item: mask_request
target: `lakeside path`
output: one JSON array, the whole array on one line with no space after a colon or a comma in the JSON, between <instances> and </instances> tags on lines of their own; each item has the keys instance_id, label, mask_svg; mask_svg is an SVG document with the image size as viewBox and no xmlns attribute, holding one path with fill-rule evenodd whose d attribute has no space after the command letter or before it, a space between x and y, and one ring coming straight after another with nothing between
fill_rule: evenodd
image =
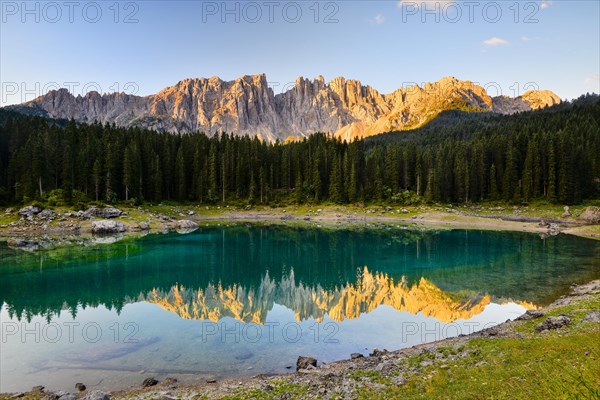
<instances>
[{"instance_id":1,"label":"lakeside path","mask_svg":"<svg viewBox=\"0 0 600 400\"><path fill-rule=\"evenodd\" d=\"M27 393L0 394L0 399L49 400L151 400L250 399L341 399L441 398L448 399L529 398L533 399L566 398L597 398L600 393L600 296L600 280L572 287L571 293L560 298L550 305L538 310L531 310L519 318L472 334L425 344L393 352L374 350L369 356L353 355L352 359L302 369L292 374L211 381L194 385L179 385L175 377L156 382L153 387L131 389L109 393L86 390L76 394L48 392L38 387Z\"/></svg>"}]
</instances>

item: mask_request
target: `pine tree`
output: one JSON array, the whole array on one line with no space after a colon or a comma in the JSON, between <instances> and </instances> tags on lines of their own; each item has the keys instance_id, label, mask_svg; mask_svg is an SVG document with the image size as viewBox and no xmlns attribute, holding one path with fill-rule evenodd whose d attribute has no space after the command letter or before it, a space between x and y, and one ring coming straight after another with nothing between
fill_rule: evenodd
<instances>
[{"instance_id":1,"label":"pine tree","mask_svg":"<svg viewBox=\"0 0 600 400\"><path fill-rule=\"evenodd\" d=\"M187 183L186 174L185 161L183 149L183 146L180 146L177 152L176 159L176 177L177 193L178 199L183 200L187 200Z\"/></svg>"},{"instance_id":2,"label":"pine tree","mask_svg":"<svg viewBox=\"0 0 600 400\"><path fill-rule=\"evenodd\" d=\"M534 184L533 180L534 172L534 160L533 147L531 144L527 147L527 151L525 159L525 163L523 169L522 185L523 193L523 197L526 202L530 201L531 198L534 191Z\"/></svg>"},{"instance_id":3,"label":"pine tree","mask_svg":"<svg viewBox=\"0 0 600 400\"><path fill-rule=\"evenodd\" d=\"M301 204L303 201L304 194L303 191L303 181L300 169L298 169L296 174L295 189L294 187L295 199L296 203Z\"/></svg>"},{"instance_id":4,"label":"pine tree","mask_svg":"<svg viewBox=\"0 0 600 400\"><path fill-rule=\"evenodd\" d=\"M499 199L499 195L497 181L496 174L497 176L496 168L494 164L492 164L490 168L489 177L490 185L489 194L489 198L492 200L497 200Z\"/></svg>"},{"instance_id":5,"label":"pine tree","mask_svg":"<svg viewBox=\"0 0 600 400\"><path fill-rule=\"evenodd\" d=\"M93 170L92 174L93 174L94 191L95 199L97 202L100 198L101 185L102 177L102 166L101 161L99 158L94 161Z\"/></svg>"},{"instance_id":6,"label":"pine tree","mask_svg":"<svg viewBox=\"0 0 600 400\"><path fill-rule=\"evenodd\" d=\"M554 145L550 140L548 150L548 173L547 194L547 198L552 202L556 202L556 165Z\"/></svg>"},{"instance_id":7,"label":"pine tree","mask_svg":"<svg viewBox=\"0 0 600 400\"><path fill-rule=\"evenodd\" d=\"M343 182L341 173L341 169L339 157L338 153L334 154L329 182L329 199L336 203L341 203L343 200Z\"/></svg>"}]
</instances>

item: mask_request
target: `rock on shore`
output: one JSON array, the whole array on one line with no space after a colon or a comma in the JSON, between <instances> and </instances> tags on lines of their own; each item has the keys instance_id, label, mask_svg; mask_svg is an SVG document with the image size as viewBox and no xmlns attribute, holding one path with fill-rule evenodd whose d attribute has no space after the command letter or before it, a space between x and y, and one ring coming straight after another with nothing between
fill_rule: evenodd
<instances>
[{"instance_id":1,"label":"rock on shore","mask_svg":"<svg viewBox=\"0 0 600 400\"><path fill-rule=\"evenodd\" d=\"M126 231L124 224L118 221L110 220L102 220L98 221L92 221L92 232L95 234L108 234L121 233Z\"/></svg>"}]
</instances>

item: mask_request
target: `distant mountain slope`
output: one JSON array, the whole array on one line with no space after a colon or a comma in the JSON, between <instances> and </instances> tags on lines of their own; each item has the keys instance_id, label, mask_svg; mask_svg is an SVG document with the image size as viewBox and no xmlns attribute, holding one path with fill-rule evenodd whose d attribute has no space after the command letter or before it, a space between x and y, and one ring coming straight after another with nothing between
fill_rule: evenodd
<instances>
[{"instance_id":1,"label":"distant mountain slope","mask_svg":"<svg viewBox=\"0 0 600 400\"><path fill-rule=\"evenodd\" d=\"M399 89L389 94L381 94L370 86L363 86L360 81L338 77L326 83L321 75L312 81L299 77L292 89L276 95L268 85L266 75L243 76L228 83L216 77L184 80L153 95L143 97L117 93L101 95L95 92L75 97L65 89L52 91L29 102L9 108L19 112L58 118L74 119L80 122L114 123L123 127L140 127L175 133L201 131L211 134L223 130L240 135L256 136L270 141L307 136L315 132L332 132L338 137L349 140L391 131L417 128L432 120L445 110L461 110L507 114L541 108L561 103L559 97L549 91L530 91L517 98L501 97L490 97L483 88L469 81L462 81L452 77L443 78L436 82Z\"/></svg>"}]
</instances>

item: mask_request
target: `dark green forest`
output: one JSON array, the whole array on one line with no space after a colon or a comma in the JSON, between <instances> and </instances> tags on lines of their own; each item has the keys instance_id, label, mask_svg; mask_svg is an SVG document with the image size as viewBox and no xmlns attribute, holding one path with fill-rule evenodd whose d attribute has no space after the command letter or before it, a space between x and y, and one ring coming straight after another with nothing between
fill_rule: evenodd
<instances>
[{"instance_id":1,"label":"dark green forest","mask_svg":"<svg viewBox=\"0 0 600 400\"><path fill-rule=\"evenodd\" d=\"M0 201L5 204L23 204L33 201L61 202L76 204L96 201L107 203L129 201L134 203L172 200L181 202L258 204L386 202L400 204L412 204L423 201L457 203L491 200L520 203L541 199L556 203L575 204L591 198L598 198L600 193L600 102L597 96L586 96L575 101L546 109L507 116L479 113L475 116L452 110L425 127L412 131L394 132L347 143L319 133L293 143L265 143L256 139L225 134L209 137L201 133L177 135L134 128L127 129L97 123L80 125L72 121L56 121L0 109Z\"/></svg>"}]
</instances>

